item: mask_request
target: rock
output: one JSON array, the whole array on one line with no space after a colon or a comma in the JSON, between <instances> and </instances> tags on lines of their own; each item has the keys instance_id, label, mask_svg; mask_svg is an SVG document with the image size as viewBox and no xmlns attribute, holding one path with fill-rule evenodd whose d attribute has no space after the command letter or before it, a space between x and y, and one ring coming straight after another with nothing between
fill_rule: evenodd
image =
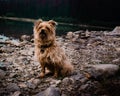
<instances>
[{"instance_id":1,"label":"rock","mask_svg":"<svg viewBox=\"0 0 120 96\"><path fill-rule=\"evenodd\" d=\"M6 71L7 67L6 69L5 63L1 62L0 63L0 69L1 69L5 71Z\"/></svg>"},{"instance_id":2,"label":"rock","mask_svg":"<svg viewBox=\"0 0 120 96\"><path fill-rule=\"evenodd\" d=\"M20 83L17 85L21 88L26 88L28 86L26 84L21 82L22 83Z\"/></svg>"},{"instance_id":3,"label":"rock","mask_svg":"<svg viewBox=\"0 0 120 96\"><path fill-rule=\"evenodd\" d=\"M76 75L72 76L72 77L75 81L79 81L80 79L84 78L84 75L79 73ZM63 78L63 80L64 80L64 79Z\"/></svg>"},{"instance_id":4,"label":"rock","mask_svg":"<svg viewBox=\"0 0 120 96\"><path fill-rule=\"evenodd\" d=\"M84 33L84 31L79 33L79 37L83 39L86 39L90 37L91 35L89 31L87 29Z\"/></svg>"},{"instance_id":5,"label":"rock","mask_svg":"<svg viewBox=\"0 0 120 96\"><path fill-rule=\"evenodd\" d=\"M33 89L37 88L36 87L36 85L30 82L27 82L27 84L28 88Z\"/></svg>"},{"instance_id":6,"label":"rock","mask_svg":"<svg viewBox=\"0 0 120 96\"><path fill-rule=\"evenodd\" d=\"M66 38L68 39L72 39L74 37L74 33L72 32L68 32Z\"/></svg>"},{"instance_id":7,"label":"rock","mask_svg":"<svg viewBox=\"0 0 120 96\"><path fill-rule=\"evenodd\" d=\"M84 84L80 86L80 90L86 90L86 88L90 85L88 84Z\"/></svg>"},{"instance_id":8,"label":"rock","mask_svg":"<svg viewBox=\"0 0 120 96\"><path fill-rule=\"evenodd\" d=\"M116 26L113 30L112 32L117 33L119 33L120 35L120 26Z\"/></svg>"},{"instance_id":9,"label":"rock","mask_svg":"<svg viewBox=\"0 0 120 96\"><path fill-rule=\"evenodd\" d=\"M13 83L9 83L11 84L8 84L7 88L6 88L8 92L20 91L20 89L17 84Z\"/></svg>"},{"instance_id":10,"label":"rock","mask_svg":"<svg viewBox=\"0 0 120 96\"><path fill-rule=\"evenodd\" d=\"M115 49L118 50L116 51L120 52L120 47L119 47Z\"/></svg>"},{"instance_id":11,"label":"rock","mask_svg":"<svg viewBox=\"0 0 120 96\"><path fill-rule=\"evenodd\" d=\"M12 78L14 78L18 77L18 74L16 73L10 73L10 75L8 75Z\"/></svg>"},{"instance_id":12,"label":"rock","mask_svg":"<svg viewBox=\"0 0 120 96\"><path fill-rule=\"evenodd\" d=\"M39 83L40 85L40 79L35 79L32 81L33 83L34 84L37 86Z\"/></svg>"},{"instance_id":13,"label":"rock","mask_svg":"<svg viewBox=\"0 0 120 96\"><path fill-rule=\"evenodd\" d=\"M74 80L71 78L66 77L66 79L65 77L62 81L62 85L63 83L66 87L67 86L74 83Z\"/></svg>"},{"instance_id":14,"label":"rock","mask_svg":"<svg viewBox=\"0 0 120 96\"><path fill-rule=\"evenodd\" d=\"M119 64L120 66L119 62L120 64L120 58L117 58L112 61L114 64Z\"/></svg>"},{"instance_id":15,"label":"rock","mask_svg":"<svg viewBox=\"0 0 120 96\"><path fill-rule=\"evenodd\" d=\"M22 41L30 41L31 39L31 37L27 35L22 35L21 38Z\"/></svg>"},{"instance_id":16,"label":"rock","mask_svg":"<svg viewBox=\"0 0 120 96\"><path fill-rule=\"evenodd\" d=\"M4 41L9 40L9 38L3 35L0 35L0 42L6 42Z\"/></svg>"},{"instance_id":17,"label":"rock","mask_svg":"<svg viewBox=\"0 0 120 96\"><path fill-rule=\"evenodd\" d=\"M60 89L52 86L46 89L46 90L35 95L36 96L61 96L60 91Z\"/></svg>"},{"instance_id":18,"label":"rock","mask_svg":"<svg viewBox=\"0 0 120 96\"><path fill-rule=\"evenodd\" d=\"M28 55L33 56L34 52L34 48L29 48Z\"/></svg>"},{"instance_id":19,"label":"rock","mask_svg":"<svg viewBox=\"0 0 120 96\"><path fill-rule=\"evenodd\" d=\"M20 41L18 40L13 39L11 40L7 40L6 43L17 46L20 46Z\"/></svg>"},{"instance_id":20,"label":"rock","mask_svg":"<svg viewBox=\"0 0 120 96\"><path fill-rule=\"evenodd\" d=\"M118 70L119 70L119 66L114 64L100 64L96 65L90 65L90 70L86 72L90 73L90 75L96 78L101 76L102 77L107 77L115 75Z\"/></svg>"},{"instance_id":21,"label":"rock","mask_svg":"<svg viewBox=\"0 0 120 96\"><path fill-rule=\"evenodd\" d=\"M52 79L50 83L51 85L52 86L56 86L61 83L61 80L57 80L53 79L53 81Z\"/></svg>"},{"instance_id":22,"label":"rock","mask_svg":"<svg viewBox=\"0 0 120 96\"><path fill-rule=\"evenodd\" d=\"M105 35L117 36L119 37L120 35L120 26L116 26L118 27L115 27L113 31L109 33L108 33Z\"/></svg>"},{"instance_id":23,"label":"rock","mask_svg":"<svg viewBox=\"0 0 120 96\"><path fill-rule=\"evenodd\" d=\"M0 69L0 79L1 79L5 78L6 72Z\"/></svg>"},{"instance_id":24,"label":"rock","mask_svg":"<svg viewBox=\"0 0 120 96\"><path fill-rule=\"evenodd\" d=\"M17 91L13 93L12 96L20 96L21 94L21 92L19 91Z\"/></svg>"},{"instance_id":25,"label":"rock","mask_svg":"<svg viewBox=\"0 0 120 96\"><path fill-rule=\"evenodd\" d=\"M45 96L60 96L60 89L55 87L49 87L45 92Z\"/></svg>"},{"instance_id":26,"label":"rock","mask_svg":"<svg viewBox=\"0 0 120 96\"><path fill-rule=\"evenodd\" d=\"M80 31L76 31L74 32L75 34L79 34L85 31L81 30Z\"/></svg>"}]
</instances>

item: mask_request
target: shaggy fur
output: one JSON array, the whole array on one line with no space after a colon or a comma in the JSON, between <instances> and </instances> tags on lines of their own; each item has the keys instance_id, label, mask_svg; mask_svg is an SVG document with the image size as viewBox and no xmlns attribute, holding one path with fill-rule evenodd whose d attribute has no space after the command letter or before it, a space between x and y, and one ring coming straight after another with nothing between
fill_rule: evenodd
<instances>
[{"instance_id":1,"label":"shaggy fur","mask_svg":"<svg viewBox=\"0 0 120 96\"><path fill-rule=\"evenodd\" d=\"M56 41L55 33L55 29L57 24L56 22L52 20L48 21L43 21L40 19L36 21L34 25L34 35L35 51L35 56L36 56L38 61L40 62L42 70L41 69L40 77L44 77L45 75L45 70L46 68L51 72L53 73L55 78L59 76L65 76L70 75L73 70L73 66L72 66L67 58L63 49L61 48L60 47Z\"/></svg>"}]
</instances>

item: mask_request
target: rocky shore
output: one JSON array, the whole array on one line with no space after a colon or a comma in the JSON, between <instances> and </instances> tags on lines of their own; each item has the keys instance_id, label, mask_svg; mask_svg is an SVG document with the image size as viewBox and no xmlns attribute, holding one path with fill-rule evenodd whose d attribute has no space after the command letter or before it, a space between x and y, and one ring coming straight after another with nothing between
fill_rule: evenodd
<instances>
[{"instance_id":1,"label":"rocky shore","mask_svg":"<svg viewBox=\"0 0 120 96\"><path fill-rule=\"evenodd\" d=\"M34 47L33 40L32 36L27 36L25 35L21 36L20 40L16 40L0 35L0 96L120 96L120 62L120 27L116 27L113 31L110 32L106 31L87 31L89 30L83 31L69 32L65 35L63 36L57 37L57 40L63 48L64 48L67 55L71 61L75 68L75 72L71 76L63 78L61 77L57 79L52 78L52 76L47 76L44 78L38 78L38 76L41 70L41 68L40 64L36 61L35 62L34 53Z\"/></svg>"}]
</instances>

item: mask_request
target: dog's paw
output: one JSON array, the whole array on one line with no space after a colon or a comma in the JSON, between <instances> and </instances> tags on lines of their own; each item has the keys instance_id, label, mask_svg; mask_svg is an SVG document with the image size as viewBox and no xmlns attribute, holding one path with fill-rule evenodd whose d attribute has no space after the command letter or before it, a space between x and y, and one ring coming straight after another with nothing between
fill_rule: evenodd
<instances>
[{"instance_id":1,"label":"dog's paw","mask_svg":"<svg viewBox=\"0 0 120 96\"><path fill-rule=\"evenodd\" d=\"M59 75L55 74L51 77L56 78L58 78L58 76Z\"/></svg>"},{"instance_id":2,"label":"dog's paw","mask_svg":"<svg viewBox=\"0 0 120 96\"><path fill-rule=\"evenodd\" d=\"M40 79L41 78L45 77L45 74L44 73L40 73L39 77L40 75Z\"/></svg>"}]
</instances>

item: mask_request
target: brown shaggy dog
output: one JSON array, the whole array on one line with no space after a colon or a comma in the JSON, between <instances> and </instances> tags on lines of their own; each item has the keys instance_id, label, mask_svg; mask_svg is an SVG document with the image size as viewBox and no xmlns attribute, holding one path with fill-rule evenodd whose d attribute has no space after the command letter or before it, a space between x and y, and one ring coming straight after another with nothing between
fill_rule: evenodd
<instances>
[{"instance_id":1,"label":"brown shaggy dog","mask_svg":"<svg viewBox=\"0 0 120 96\"><path fill-rule=\"evenodd\" d=\"M38 61L40 62L42 70L41 69L40 77L44 77L45 75L45 70L46 68L51 72L53 73L55 78L59 76L65 76L70 75L73 70L73 66L72 66L67 58L63 49L61 48L60 47L56 41L55 33L55 29L57 24L56 22L52 20L48 21L43 21L40 19L36 21L34 25L34 35L35 51L35 56L36 56Z\"/></svg>"}]
</instances>

